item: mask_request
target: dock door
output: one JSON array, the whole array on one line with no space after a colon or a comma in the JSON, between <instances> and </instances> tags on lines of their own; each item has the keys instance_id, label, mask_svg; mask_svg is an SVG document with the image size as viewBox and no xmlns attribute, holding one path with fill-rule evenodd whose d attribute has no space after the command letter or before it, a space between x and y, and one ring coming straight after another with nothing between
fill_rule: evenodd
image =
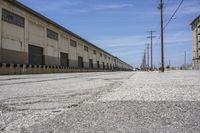
<instances>
[{"instance_id":1,"label":"dock door","mask_svg":"<svg viewBox=\"0 0 200 133\"><path fill-rule=\"evenodd\" d=\"M78 67L80 68L84 68L83 57L78 56Z\"/></svg>"},{"instance_id":2,"label":"dock door","mask_svg":"<svg viewBox=\"0 0 200 133\"><path fill-rule=\"evenodd\" d=\"M66 53L62 53L61 51L60 56L60 62L61 66L68 67L69 67L69 63L68 54Z\"/></svg>"},{"instance_id":3,"label":"dock door","mask_svg":"<svg viewBox=\"0 0 200 133\"><path fill-rule=\"evenodd\" d=\"M93 69L93 60L91 59L89 59L89 68L92 69Z\"/></svg>"},{"instance_id":4,"label":"dock door","mask_svg":"<svg viewBox=\"0 0 200 133\"><path fill-rule=\"evenodd\" d=\"M29 64L34 65L44 65L43 49L43 48L37 46L29 45L28 48Z\"/></svg>"}]
</instances>

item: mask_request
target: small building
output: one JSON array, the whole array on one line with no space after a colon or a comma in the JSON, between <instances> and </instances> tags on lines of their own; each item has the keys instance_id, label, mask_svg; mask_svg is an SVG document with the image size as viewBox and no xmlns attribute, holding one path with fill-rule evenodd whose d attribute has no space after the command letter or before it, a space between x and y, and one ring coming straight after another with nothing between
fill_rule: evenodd
<instances>
[{"instance_id":1,"label":"small building","mask_svg":"<svg viewBox=\"0 0 200 133\"><path fill-rule=\"evenodd\" d=\"M60 66L76 68L99 69L107 69L132 70L133 68L132 66L124 62L111 54L100 48L76 34L62 26L56 23L39 13L31 9L25 5L21 3L16 0L0 0L0 59L0 63L21 64L41 65L56 66Z\"/></svg>"},{"instance_id":2,"label":"small building","mask_svg":"<svg viewBox=\"0 0 200 133\"><path fill-rule=\"evenodd\" d=\"M192 46L193 52L192 50L193 54L193 68L196 70L200 70L200 16L199 16L195 18L191 24L192 28Z\"/></svg>"}]
</instances>

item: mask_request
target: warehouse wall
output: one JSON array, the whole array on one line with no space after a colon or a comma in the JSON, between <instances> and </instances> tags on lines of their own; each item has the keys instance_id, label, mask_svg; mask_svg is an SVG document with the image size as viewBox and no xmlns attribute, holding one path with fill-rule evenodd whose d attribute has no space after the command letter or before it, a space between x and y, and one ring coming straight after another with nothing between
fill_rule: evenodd
<instances>
[{"instance_id":1,"label":"warehouse wall","mask_svg":"<svg viewBox=\"0 0 200 133\"><path fill-rule=\"evenodd\" d=\"M25 50L25 28L20 27L3 21L1 20L1 40L1 62L10 63L26 63L28 62L27 53ZM14 8L5 3L1 3L2 6L3 8L6 4L7 10L10 9ZM18 14L24 15L24 13L18 9L14 9L17 15ZM2 12L2 8L1 9L1 14Z\"/></svg>"},{"instance_id":2,"label":"warehouse wall","mask_svg":"<svg viewBox=\"0 0 200 133\"><path fill-rule=\"evenodd\" d=\"M2 53L2 49L1 51L2 47L2 41L1 38L2 40L1 35L2 28L1 30L2 24L2 20L0 18L0 53ZM2 16L2 1L0 0L0 16ZM2 54L0 54L0 62L2 62Z\"/></svg>"},{"instance_id":3,"label":"warehouse wall","mask_svg":"<svg viewBox=\"0 0 200 133\"><path fill-rule=\"evenodd\" d=\"M0 0L0 15L2 18L2 7L7 10L11 12L24 18L24 27L22 27L0 20L0 40L1 44L0 49L0 62L4 63L23 64L29 64L29 46L31 45L36 46L43 49L43 55L44 65L61 65L60 56L60 52L68 54L69 62L69 67L78 67L78 56L83 57L84 67L89 69L89 60L92 59L93 63L93 68L97 68L97 60L100 64L100 68L103 68L103 61L107 69L107 62L110 68L118 66L118 67L122 67L122 63L120 64L115 63L114 59L120 61L114 57L112 57L90 45L62 30L51 24L50 24L34 15L19 8L3 0ZM54 39L47 37L47 28L54 32L58 34L58 39ZM74 40L77 44L76 47L70 45L70 40ZM84 51L84 46L88 46L88 51ZM123 63L126 67L131 69L132 67L128 65ZM94 55L94 49L97 52ZM101 58L100 53L103 53ZM106 59L105 57L106 54Z\"/></svg>"}]
</instances>

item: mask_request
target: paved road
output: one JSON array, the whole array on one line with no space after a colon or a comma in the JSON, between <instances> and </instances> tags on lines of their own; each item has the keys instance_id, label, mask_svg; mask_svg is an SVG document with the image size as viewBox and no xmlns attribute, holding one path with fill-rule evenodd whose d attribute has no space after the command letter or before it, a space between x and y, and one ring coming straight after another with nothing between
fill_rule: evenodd
<instances>
[{"instance_id":1,"label":"paved road","mask_svg":"<svg viewBox=\"0 0 200 133\"><path fill-rule=\"evenodd\" d=\"M137 132L142 133L167 132L171 133L176 132L183 132L200 133L200 72L196 71L171 71L163 74L156 72L149 73L141 72L133 73L135 72L99 73L84 73L62 74L31 75L11 76L0 76L0 132L44 132L49 133L53 132L60 133L64 132L71 133L77 132L82 133L92 133L97 132L102 133L107 132L112 133L128 133Z\"/></svg>"}]
</instances>

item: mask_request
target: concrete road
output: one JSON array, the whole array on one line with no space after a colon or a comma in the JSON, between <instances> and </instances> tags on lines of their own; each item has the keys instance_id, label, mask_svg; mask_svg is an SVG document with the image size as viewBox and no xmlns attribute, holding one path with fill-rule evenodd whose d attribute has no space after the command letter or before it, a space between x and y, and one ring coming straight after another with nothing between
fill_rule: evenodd
<instances>
[{"instance_id":1,"label":"concrete road","mask_svg":"<svg viewBox=\"0 0 200 133\"><path fill-rule=\"evenodd\" d=\"M159 132L170 133L200 133L200 71L171 71L165 73L153 72L149 73L143 72L130 72L96 73L84 73L62 74L31 75L11 76L0 76L0 132L17 133L15 132L50 133L124 133L155 133Z\"/></svg>"}]
</instances>

